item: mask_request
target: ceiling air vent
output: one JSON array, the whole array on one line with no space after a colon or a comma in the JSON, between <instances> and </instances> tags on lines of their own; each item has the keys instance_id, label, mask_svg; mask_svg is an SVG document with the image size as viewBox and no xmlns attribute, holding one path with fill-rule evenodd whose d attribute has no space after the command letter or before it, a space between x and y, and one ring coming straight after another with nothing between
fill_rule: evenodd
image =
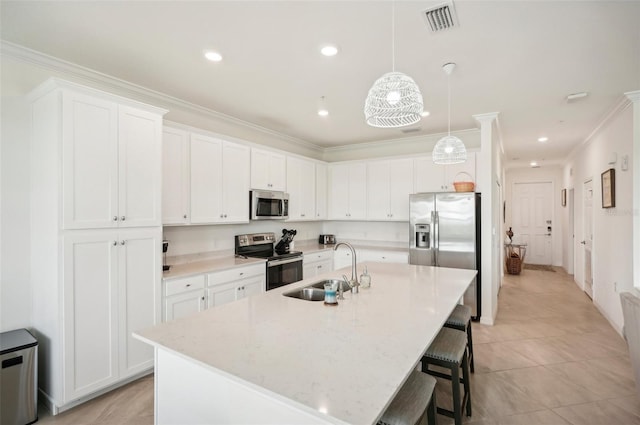
<instances>
[{"instance_id":1,"label":"ceiling air vent","mask_svg":"<svg viewBox=\"0 0 640 425\"><path fill-rule=\"evenodd\" d=\"M428 26L432 32L437 32L458 26L458 22L454 6L452 1L449 1L430 8L423 11L423 16L425 17Z\"/></svg>"},{"instance_id":2,"label":"ceiling air vent","mask_svg":"<svg viewBox=\"0 0 640 425\"><path fill-rule=\"evenodd\" d=\"M414 128L409 128L401 129L401 132L405 134L413 133L418 132L421 130L421 127L412 127Z\"/></svg>"}]
</instances>

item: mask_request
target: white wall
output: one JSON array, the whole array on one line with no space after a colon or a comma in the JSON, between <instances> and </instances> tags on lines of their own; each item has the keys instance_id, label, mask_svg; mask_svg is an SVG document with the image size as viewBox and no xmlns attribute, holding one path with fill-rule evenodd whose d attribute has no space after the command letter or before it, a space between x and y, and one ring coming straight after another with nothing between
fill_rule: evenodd
<instances>
[{"instance_id":1,"label":"white wall","mask_svg":"<svg viewBox=\"0 0 640 425\"><path fill-rule=\"evenodd\" d=\"M591 138L586 145L577 151L570 159L564 170L564 187L575 189L575 281L581 288L584 280L584 251L580 242L584 239L583 220L583 183L588 179L593 179L593 229L593 302L619 332L622 328L623 320L618 293L633 288L632 221L633 217L632 182L633 118L631 105L627 102L626 106L607 121ZM610 168L615 168L615 186L616 208L607 209L601 208L601 173ZM629 155L629 170L621 171L621 159L623 155ZM607 163L613 153L617 154L617 161L614 165ZM568 214L567 209L563 209L563 214Z\"/></svg>"},{"instance_id":2,"label":"white wall","mask_svg":"<svg viewBox=\"0 0 640 425\"><path fill-rule=\"evenodd\" d=\"M565 221L563 217L563 208L560 201L560 192L563 187L563 168L557 164L553 166L542 166L539 168L511 168L506 170L505 175L505 192L506 212L505 229L512 227L513 187L515 183L532 183L551 182L552 188L552 265L557 266L563 266L563 240ZM513 240L517 240L517 233Z\"/></svg>"}]
</instances>

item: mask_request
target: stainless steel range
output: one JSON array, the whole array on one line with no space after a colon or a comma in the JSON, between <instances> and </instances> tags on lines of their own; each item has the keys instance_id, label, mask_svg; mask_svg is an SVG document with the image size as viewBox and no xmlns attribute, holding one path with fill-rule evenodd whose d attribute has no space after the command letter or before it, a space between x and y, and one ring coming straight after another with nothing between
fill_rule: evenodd
<instances>
[{"instance_id":1,"label":"stainless steel range","mask_svg":"<svg viewBox=\"0 0 640 425\"><path fill-rule=\"evenodd\" d=\"M261 233L238 235L235 236L235 254L241 256L267 259L266 266L266 289L269 290L302 280L303 266L303 253L298 251L280 250L280 254L276 252L275 247L276 239L274 233Z\"/></svg>"}]
</instances>

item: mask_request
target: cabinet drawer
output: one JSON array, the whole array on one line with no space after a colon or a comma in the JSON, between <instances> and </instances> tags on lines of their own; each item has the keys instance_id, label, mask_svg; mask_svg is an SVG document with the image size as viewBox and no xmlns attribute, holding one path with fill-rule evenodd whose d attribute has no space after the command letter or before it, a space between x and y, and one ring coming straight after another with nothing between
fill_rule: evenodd
<instances>
[{"instance_id":1,"label":"cabinet drawer","mask_svg":"<svg viewBox=\"0 0 640 425\"><path fill-rule=\"evenodd\" d=\"M165 296L168 296L198 289L203 289L205 284L205 275L197 275L186 278L167 280L164 281L164 290Z\"/></svg>"},{"instance_id":2,"label":"cabinet drawer","mask_svg":"<svg viewBox=\"0 0 640 425\"><path fill-rule=\"evenodd\" d=\"M265 275L266 271L265 263L259 263L254 265L239 267L219 272L209 273L207 282L208 286L221 284L222 283L231 282L254 276Z\"/></svg>"},{"instance_id":3,"label":"cabinet drawer","mask_svg":"<svg viewBox=\"0 0 640 425\"><path fill-rule=\"evenodd\" d=\"M331 250L325 250L323 251L306 254L304 256L304 263L308 264L317 262L321 261L332 260L333 256L333 251Z\"/></svg>"}]
</instances>

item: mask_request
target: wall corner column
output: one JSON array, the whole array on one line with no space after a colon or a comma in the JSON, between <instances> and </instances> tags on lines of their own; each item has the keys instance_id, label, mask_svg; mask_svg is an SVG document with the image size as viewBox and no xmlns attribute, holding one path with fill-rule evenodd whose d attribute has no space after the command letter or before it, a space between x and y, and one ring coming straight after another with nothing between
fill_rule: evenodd
<instances>
[{"instance_id":1,"label":"wall corner column","mask_svg":"<svg viewBox=\"0 0 640 425\"><path fill-rule=\"evenodd\" d=\"M499 145L496 141L498 134L493 130L499 113L495 112L472 116L481 124L480 132L481 150L477 159L482 165L478 168L482 171L476 177L482 192L482 198L481 213L482 217L481 234L481 300L482 312L480 320L481 324L493 325L497 314L498 304L498 294L501 271L495 264L500 261L499 241L499 224L500 198L497 186L498 164L497 158Z\"/></svg>"},{"instance_id":2,"label":"wall corner column","mask_svg":"<svg viewBox=\"0 0 640 425\"><path fill-rule=\"evenodd\" d=\"M624 93L633 104L633 148L632 152L633 164L633 179L632 183L633 209L633 249L632 253L633 263L633 286L640 290L640 260L637 259L640 258L640 90L636 91Z\"/></svg>"}]
</instances>

